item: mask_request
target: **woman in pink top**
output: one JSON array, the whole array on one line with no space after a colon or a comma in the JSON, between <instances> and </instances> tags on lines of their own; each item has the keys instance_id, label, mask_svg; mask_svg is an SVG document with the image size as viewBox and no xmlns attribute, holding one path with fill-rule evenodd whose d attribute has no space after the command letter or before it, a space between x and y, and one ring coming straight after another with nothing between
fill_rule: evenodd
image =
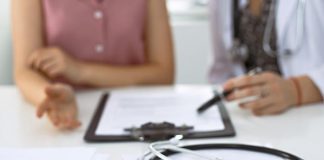
<instances>
[{"instance_id":1,"label":"woman in pink top","mask_svg":"<svg viewBox=\"0 0 324 160\"><path fill-rule=\"evenodd\" d=\"M77 107L74 92L71 86L104 87L113 87L133 85L156 84L172 84L174 75L173 50L170 29L164 0L31 0L25 1L13 0L13 30L15 57L14 62L16 83L28 101L37 106L37 116L42 117L45 113L57 128L70 129L77 128L80 124L77 118Z\"/></svg>"}]
</instances>

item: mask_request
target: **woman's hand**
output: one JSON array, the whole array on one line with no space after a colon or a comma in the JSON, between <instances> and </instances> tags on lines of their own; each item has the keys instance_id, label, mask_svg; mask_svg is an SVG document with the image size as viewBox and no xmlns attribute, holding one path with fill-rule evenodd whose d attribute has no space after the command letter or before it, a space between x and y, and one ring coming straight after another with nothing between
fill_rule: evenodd
<instances>
[{"instance_id":1,"label":"woman's hand","mask_svg":"<svg viewBox=\"0 0 324 160\"><path fill-rule=\"evenodd\" d=\"M28 64L34 69L38 70L45 74L48 77L52 79L58 77L62 77L71 82L75 84L79 84L80 82L80 70L81 63L76 60L72 57L68 55L62 50L58 48L54 47L50 48L45 48L38 50L31 54L31 55L28 60Z\"/></svg>"},{"instance_id":2,"label":"woman's hand","mask_svg":"<svg viewBox=\"0 0 324 160\"><path fill-rule=\"evenodd\" d=\"M244 103L241 103L240 106L241 108L251 110L254 114L259 116L263 115L276 114L283 112L291 107L291 106L296 105L297 101L297 95L294 85L290 80L286 80L282 78L278 75L274 73L269 72L265 72L254 76L244 76L232 79L228 81L224 84L224 90L228 91L233 90L235 91L227 96L227 100L231 101L253 96L260 96L255 100Z\"/></svg>"},{"instance_id":3,"label":"woman's hand","mask_svg":"<svg viewBox=\"0 0 324 160\"><path fill-rule=\"evenodd\" d=\"M48 86L45 90L46 96L47 96L45 100L38 106L37 111L37 115L40 119L45 113L53 124L55 126L61 129L74 129L80 126L82 124L78 121L77 116L77 111L78 113L75 97L73 90L70 86L62 84L56 84Z\"/></svg>"}]
</instances>

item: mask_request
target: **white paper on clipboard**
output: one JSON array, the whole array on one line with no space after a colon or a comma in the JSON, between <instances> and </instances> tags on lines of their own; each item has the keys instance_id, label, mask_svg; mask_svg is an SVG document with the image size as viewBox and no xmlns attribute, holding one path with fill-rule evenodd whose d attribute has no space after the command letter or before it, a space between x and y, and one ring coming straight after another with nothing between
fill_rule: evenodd
<instances>
[{"instance_id":1,"label":"white paper on clipboard","mask_svg":"<svg viewBox=\"0 0 324 160\"><path fill-rule=\"evenodd\" d=\"M165 122L173 123L177 126L181 126L185 124L191 126L193 126L195 131L216 131L223 130L225 126L222 120L221 114L217 107L213 107L206 112L200 115L195 110L202 104L213 97L213 91L209 88L207 89L202 89L182 90L174 89L170 90L166 89L156 90L147 90L128 92L130 91L115 91L110 93L110 96L103 112L96 131L96 135L126 135L125 128L138 127L148 122L158 123Z\"/></svg>"}]
</instances>

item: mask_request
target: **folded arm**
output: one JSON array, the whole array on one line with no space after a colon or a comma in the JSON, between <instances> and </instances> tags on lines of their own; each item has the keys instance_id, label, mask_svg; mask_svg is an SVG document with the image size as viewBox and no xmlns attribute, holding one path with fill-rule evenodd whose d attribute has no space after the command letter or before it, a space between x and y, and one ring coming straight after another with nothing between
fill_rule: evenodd
<instances>
[{"instance_id":1,"label":"folded arm","mask_svg":"<svg viewBox=\"0 0 324 160\"><path fill-rule=\"evenodd\" d=\"M143 64L135 65L129 65L117 66L101 63L78 60L71 56L59 47L53 46L39 49L33 53L29 60L30 66L41 71L50 78L54 79L58 77L63 77L73 84L84 85L98 87L113 87L133 85L158 84L172 84L174 77L174 71L173 48L168 16L165 4L165 1L148 0L148 9L146 21L145 43L146 51L146 60Z\"/></svg>"},{"instance_id":2,"label":"folded arm","mask_svg":"<svg viewBox=\"0 0 324 160\"><path fill-rule=\"evenodd\" d=\"M30 0L26 1L22 0L12 0L12 10L14 54L14 73L16 84L28 101L37 107L37 116L42 117L45 113L54 125L63 129L72 129L77 127L81 124L77 119L77 111L75 97L72 88L66 85L60 84L52 84L50 80L40 72L34 69L28 64L28 60L32 53L36 50L44 47L43 38L43 28L41 0Z\"/></svg>"}]
</instances>

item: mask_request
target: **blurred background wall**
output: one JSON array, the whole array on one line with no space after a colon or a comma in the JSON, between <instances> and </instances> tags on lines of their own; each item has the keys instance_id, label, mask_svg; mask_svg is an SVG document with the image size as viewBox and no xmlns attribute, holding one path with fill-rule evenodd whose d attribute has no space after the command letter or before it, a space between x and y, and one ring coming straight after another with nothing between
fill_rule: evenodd
<instances>
[{"instance_id":1,"label":"blurred background wall","mask_svg":"<svg viewBox=\"0 0 324 160\"><path fill-rule=\"evenodd\" d=\"M12 52L10 24L10 0L1 0L0 3L0 84L11 84L13 83L12 72Z\"/></svg>"},{"instance_id":2,"label":"blurred background wall","mask_svg":"<svg viewBox=\"0 0 324 160\"><path fill-rule=\"evenodd\" d=\"M208 20L207 0L168 0L168 8L169 8L174 38L176 55L175 54L176 62L176 83L181 84L203 84L207 83L207 75L211 50L211 43L210 30ZM0 85L13 84L12 71L12 52L10 20L10 0L1 0L0 3Z\"/></svg>"}]
</instances>

